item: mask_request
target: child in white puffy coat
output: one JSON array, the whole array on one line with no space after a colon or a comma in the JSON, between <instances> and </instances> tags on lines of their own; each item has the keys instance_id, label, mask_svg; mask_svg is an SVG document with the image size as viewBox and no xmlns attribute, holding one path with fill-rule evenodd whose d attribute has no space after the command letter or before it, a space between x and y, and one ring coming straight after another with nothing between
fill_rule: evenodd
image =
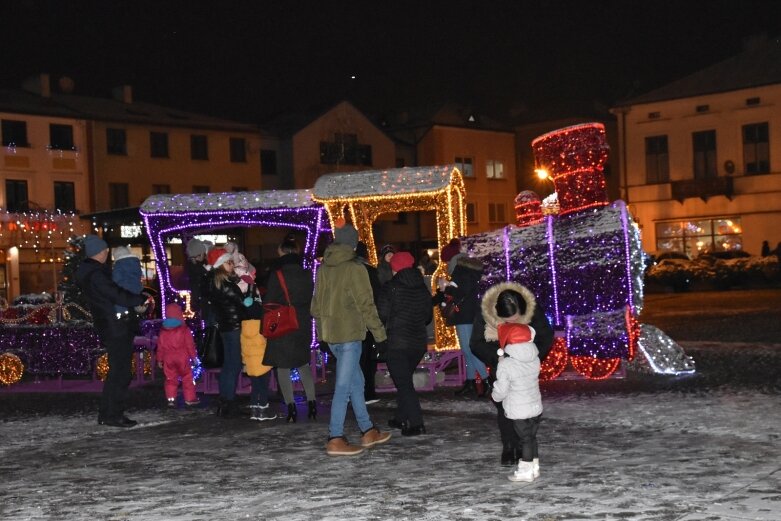
<instances>
[{"instance_id":1,"label":"child in white puffy coat","mask_svg":"<svg viewBox=\"0 0 781 521\"><path fill-rule=\"evenodd\" d=\"M539 476L539 466L537 440L536 436L543 409L539 385L540 362L537 348L534 343L535 331L531 326L512 320L520 315L516 312L505 318L506 322L499 324L497 330L499 341L501 347L498 351L499 357L492 397L494 401L501 402L507 418L513 420L515 430L520 438L522 454L516 471L507 478L513 481L531 482ZM516 302L510 302L510 311ZM497 308L504 303L498 302Z\"/></svg>"}]
</instances>

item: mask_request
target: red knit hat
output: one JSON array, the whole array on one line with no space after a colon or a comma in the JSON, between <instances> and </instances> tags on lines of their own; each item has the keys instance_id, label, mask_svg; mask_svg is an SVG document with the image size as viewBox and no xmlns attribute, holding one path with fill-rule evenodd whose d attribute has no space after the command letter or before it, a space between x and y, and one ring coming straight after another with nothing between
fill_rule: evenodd
<instances>
[{"instance_id":1,"label":"red knit hat","mask_svg":"<svg viewBox=\"0 0 781 521\"><path fill-rule=\"evenodd\" d=\"M401 251L394 254L389 263L392 271L397 272L407 268L411 268L414 264L414 258L409 252Z\"/></svg>"},{"instance_id":2,"label":"red knit hat","mask_svg":"<svg viewBox=\"0 0 781 521\"><path fill-rule=\"evenodd\" d=\"M440 260L447 263L456 255L460 253L461 249L461 244L459 238L454 238L440 251Z\"/></svg>"},{"instance_id":3,"label":"red knit hat","mask_svg":"<svg viewBox=\"0 0 781 521\"><path fill-rule=\"evenodd\" d=\"M212 248L207 255L207 261L210 266L214 269L218 268L221 265L232 258L231 254L227 253L225 249L221 248Z\"/></svg>"}]
</instances>

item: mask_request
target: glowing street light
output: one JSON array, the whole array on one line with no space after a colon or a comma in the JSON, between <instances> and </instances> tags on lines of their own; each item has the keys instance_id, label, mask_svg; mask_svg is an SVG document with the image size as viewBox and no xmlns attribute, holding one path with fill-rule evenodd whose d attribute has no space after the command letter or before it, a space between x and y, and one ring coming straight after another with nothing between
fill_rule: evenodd
<instances>
[{"instance_id":1,"label":"glowing street light","mask_svg":"<svg viewBox=\"0 0 781 521\"><path fill-rule=\"evenodd\" d=\"M542 168L539 168L534 170L535 173L540 180L550 179L550 175L547 170Z\"/></svg>"}]
</instances>

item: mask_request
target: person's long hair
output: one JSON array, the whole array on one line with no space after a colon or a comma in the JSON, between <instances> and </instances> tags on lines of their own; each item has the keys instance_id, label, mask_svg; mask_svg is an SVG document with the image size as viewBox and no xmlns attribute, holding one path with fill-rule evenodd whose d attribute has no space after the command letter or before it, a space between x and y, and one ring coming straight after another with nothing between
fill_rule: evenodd
<instances>
[{"instance_id":1,"label":"person's long hair","mask_svg":"<svg viewBox=\"0 0 781 521\"><path fill-rule=\"evenodd\" d=\"M224 264L219 266L215 269L214 278L214 284L217 289L222 289L222 286L225 281L230 279L231 274L223 268Z\"/></svg>"}]
</instances>

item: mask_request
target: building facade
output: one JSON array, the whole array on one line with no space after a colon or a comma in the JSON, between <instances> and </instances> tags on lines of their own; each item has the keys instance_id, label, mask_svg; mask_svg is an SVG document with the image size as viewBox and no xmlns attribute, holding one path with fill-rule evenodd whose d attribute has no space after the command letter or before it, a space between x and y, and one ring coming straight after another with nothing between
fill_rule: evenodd
<instances>
[{"instance_id":1,"label":"building facade","mask_svg":"<svg viewBox=\"0 0 781 521\"><path fill-rule=\"evenodd\" d=\"M679 251L692 257L704 252L741 250L758 255L765 239L773 246L781 241L781 70L781 49L774 43L753 49L642 96L622 103L613 110L618 119L623 175L621 185L622 195L642 229L643 245L647 252Z\"/></svg>"},{"instance_id":2,"label":"building facade","mask_svg":"<svg viewBox=\"0 0 781 521\"><path fill-rule=\"evenodd\" d=\"M154 272L137 208L148 196L157 193L186 193L258 190L262 185L261 158L265 159L268 170L274 171L276 154L262 154L275 146L257 127L133 100L131 87L125 86L115 89L113 98L98 98L74 95L72 81L62 77L54 90L48 75L42 74L25 82L22 91L0 91L0 115L3 145L0 155L0 174L3 178L0 195L4 218L0 247L6 252L7 266L3 271L7 296L55 290L67 237L87 232L95 225L111 245L130 244ZM64 221L60 213L97 216L90 220L70 219ZM171 257L180 262L179 251Z\"/></svg>"}]
</instances>

